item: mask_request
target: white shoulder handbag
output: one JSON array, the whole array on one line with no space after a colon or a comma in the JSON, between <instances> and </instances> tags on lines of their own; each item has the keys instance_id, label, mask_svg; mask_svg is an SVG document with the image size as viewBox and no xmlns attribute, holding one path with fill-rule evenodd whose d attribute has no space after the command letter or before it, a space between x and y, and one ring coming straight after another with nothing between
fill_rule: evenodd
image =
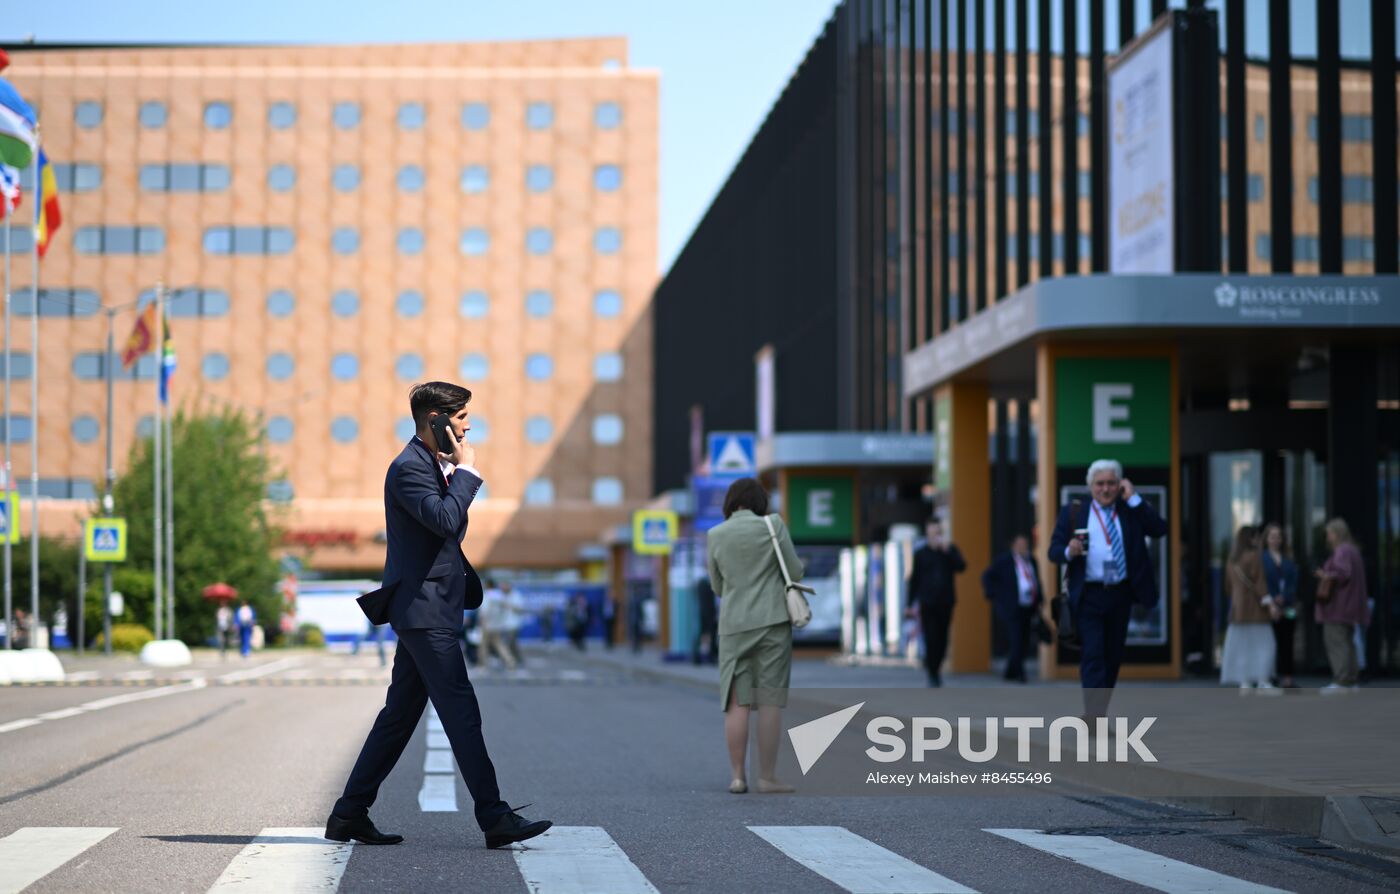
<instances>
[{"instance_id":1,"label":"white shoulder handbag","mask_svg":"<svg viewBox=\"0 0 1400 894\"><path fill-rule=\"evenodd\" d=\"M766 514L763 518L786 585L785 594L787 612L792 626L796 628L803 628L810 623L812 615L806 594L815 594L815 589L794 582L791 578L770 517Z\"/></svg>"}]
</instances>

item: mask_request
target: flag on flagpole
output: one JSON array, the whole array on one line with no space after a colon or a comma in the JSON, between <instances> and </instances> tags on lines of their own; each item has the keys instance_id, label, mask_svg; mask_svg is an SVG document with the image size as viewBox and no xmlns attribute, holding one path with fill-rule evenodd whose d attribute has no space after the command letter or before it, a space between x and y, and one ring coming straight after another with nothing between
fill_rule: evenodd
<instances>
[{"instance_id":1,"label":"flag on flagpole","mask_svg":"<svg viewBox=\"0 0 1400 894\"><path fill-rule=\"evenodd\" d=\"M45 256L53 235L59 228L62 221L55 173L44 151L40 149L38 158L39 162L35 200L36 210L35 215L36 241L37 251L40 258Z\"/></svg>"},{"instance_id":2,"label":"flag on flagpole","mask_svg":"<svg viewBox=\"0 0 1400 894\"><path fill-rule=\"evenodd\" d=\"M20 175L19 171L10 165L0 164L0 220L6 218L16 210L21 203L22 195Z\"/></svg>"},{"instance_id":3,"label":"flag on flagpole","mask_svg":"<svg viewBox=\"0 0 1400 894\"><path fill-rule=\"evenodd\" d=\"M163 338L160 389L160 400L162 404L168 404L168 390L169 382L176 368L176 355L168 320L163 317Z\"/></svg>"},{"instance_id":4,"label":"flag on flagpole","mask_svg":"<svg viewBox=\"0 0 1400 894\"><path fill-rule=\"evenodd\" d=\"M157 306L153 300L146 307L138 319L123 349L121 357L123 369L128 369L142 356L150 352L155 347Z\"/></svg>"},{"instance_id":5,"label":"flag on flagpole","mask_svg":"<svg viewBox=\"0 0 1400 894\"><path fill-rule=\"evenodd\" d=\"M36 142L35 129L37 125L37 118L32 108L6 79L0 78L0 162L22 169L29 166L32 161Z\"/></svg>"}]
</instances>

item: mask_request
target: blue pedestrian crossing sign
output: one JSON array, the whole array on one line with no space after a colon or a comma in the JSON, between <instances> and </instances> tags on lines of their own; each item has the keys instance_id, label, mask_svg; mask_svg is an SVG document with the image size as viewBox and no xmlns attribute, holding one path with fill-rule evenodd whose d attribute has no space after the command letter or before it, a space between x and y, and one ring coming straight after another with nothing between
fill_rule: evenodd
<instances>
[{"instance_id":1,"label":"blue pedestrian crossing sign","mask_svg":"<svg viewBox=\"0 0 1400 894\"><path fill-rule=\"evenodd\" d=\"M91 562L122 562L126 561L127 545L127 533L126 520L122 518L99 517L86 520L84 531L84 544L86 559Z\"/></svg>"},{"instance_id":2,"label":"blue pedestrian crossing sign","mask_svg":"<svg viewBox=\"0 0 1400 894\"><path fill-rule=\"evenodd\" d=\"M714 432L709 434L709 470L711 475L726 475L738 477L750 476L756 473L755 452L755 435L751 432Z\"/></svg>"},{"instance_id":3,"label":"blue pedestrian crossing sign","mask_svg":"<svg viewBox=\"0 0 1400 894\"><path fill-rule=\"evenodd\" d=\"M4 500L0 500L0 538L7 538L9 542L13 544L18 542L20 529L19 514L19 498L17 492L9 491Z\"/></svg>"}]
</instances>

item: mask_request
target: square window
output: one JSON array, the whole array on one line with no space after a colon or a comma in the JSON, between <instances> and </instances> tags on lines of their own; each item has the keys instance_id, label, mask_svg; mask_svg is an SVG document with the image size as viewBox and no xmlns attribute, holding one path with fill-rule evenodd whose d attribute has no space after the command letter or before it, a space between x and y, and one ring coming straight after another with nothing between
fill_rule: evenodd
<instances>
[{"instance_id":1,"label":"square window","mask_svg":"<svg viewBox=\"0 0 1400 894\"><path fill-rule=\"evenodd\" d=\"M532 102L527 105L526 114L526 123L528 128L534 130L548 129L554 125L554 111L553 104L549 102Z\"/></svg>"}]
</instances>

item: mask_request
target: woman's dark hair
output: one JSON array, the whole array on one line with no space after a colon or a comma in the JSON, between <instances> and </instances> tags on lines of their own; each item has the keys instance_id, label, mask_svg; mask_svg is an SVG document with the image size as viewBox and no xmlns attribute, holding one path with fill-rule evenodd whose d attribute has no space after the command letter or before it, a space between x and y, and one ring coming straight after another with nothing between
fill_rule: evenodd
<instances>
[{"instance_id":1,"label":"woman's dark hair","mask_svg":"<svg viewBox=\"0 0 1400 894\"><path fill-rule=\"evenodd\" d=\"M736 511L746 509L759 516L767 515L769 510L769 496L760 482L753 478L742 478L732 483L727 492L723 506L723 516L727 519Z\"/></svg>"},{"instance_id":2,"label":"woman's dark hair","mask_svg":"<svg viewBox=\"0 0 1400 894\"><path fill-rule=\"evenodd\" d=\"M421 426L431 411L449 415L455 415L469 402L472 396L469 389L447 382L436 381L415 385L410 392L410 403L412 416L417 426Z\"/></svg>"}]
</instances>

